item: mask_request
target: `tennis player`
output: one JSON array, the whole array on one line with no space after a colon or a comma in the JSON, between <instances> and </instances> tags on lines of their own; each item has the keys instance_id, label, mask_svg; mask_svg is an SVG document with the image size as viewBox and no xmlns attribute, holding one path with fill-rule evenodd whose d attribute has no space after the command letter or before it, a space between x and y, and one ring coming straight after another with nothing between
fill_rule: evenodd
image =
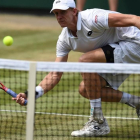
<instances>
[{"instance_id":1,"label":"tennis player","mask_svg":"<svg viewBox=\"0 0 140 140\"><path fill-rule=\"evenodd\" d=\"M58 22L63 29L61 33L57 42L57 56L55 62L66 62L68 58L68 55L71 50L85 53L79 58L79 62L88 62L95 63L93 62L116 63L140 63L140 17L135 15L131 15L118 13L113 11L98 9L90 9L80 12L76 8L74 0L55 0L52 7L51 12L53 12ZM119 74L118 75L93 73L81 73L83 80L80 85L79 90L80 94L86 98L90 100L91 110L90 119L81 130L73 131L71 135L74 136L100 136L108 134L110 131L107 121L104 116L102 110L101 105L101 101L110 102L120 102L126 104L135 108L139 118L140 116L140 97L129 94L122 91L117 90L118 88L124 81L128 76L128 75L123 76ZM58 72L50 72L40 83L36 88L36 98L38 98L52 89L61 79L62 73ZM25 93L19 93L18 97L13 99L18 103L22 105L24 104L24 101L27 97L27 92ZM119 82L115 80L119 78Z\"/></svg>"}]
</instances>

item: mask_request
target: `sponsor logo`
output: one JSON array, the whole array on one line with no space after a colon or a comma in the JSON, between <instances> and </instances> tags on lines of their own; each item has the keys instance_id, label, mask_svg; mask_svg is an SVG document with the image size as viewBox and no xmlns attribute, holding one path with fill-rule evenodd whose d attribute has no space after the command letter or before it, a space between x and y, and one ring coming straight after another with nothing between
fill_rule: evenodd
<instances>
[{"instance_id":1,"label":"sponsor logo","mask_svg":"<svg viewBox=\"0 0 140 140\"><path fill-rule=\"evenodd\" d=\"M100 128L98 126L94 126L94 129L99 130Z\"/></svg>"},{"instance_id":2,"label":"sponsor logo","mask_svg":"<svg viewBox=\"0 0 140 140\"><path fill-rule=\"evenodd\" d=\"M93 31L90 31L86 34L89 36L91 36L92 32Z\"/></svg>"},{"instance_id":3,"label":"sponsor logo","mask_svg":"<svg viewBox=\"0 0 140 140\"><path fill-rule=\"evenodd\" d=\"M97 25L98 21L98 16L96 14L95 18L95 22Z\"/></svg>"}]
</instances>

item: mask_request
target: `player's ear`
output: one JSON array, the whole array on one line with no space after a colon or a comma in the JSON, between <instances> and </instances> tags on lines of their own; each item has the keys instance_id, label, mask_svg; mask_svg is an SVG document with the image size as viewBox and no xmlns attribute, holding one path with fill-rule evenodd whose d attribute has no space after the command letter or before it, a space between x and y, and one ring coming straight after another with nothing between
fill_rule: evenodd
<instances>
[{"instance_id":1,"label":"player's ear","mask_svg":"<svg viewBox=\"0 0 140 140\"><path fill-rule=\"evenodd\" d=\"M73 8L73 13L76 17L78 15L78 11L79 12L77 8Z\"/></svg>"}]
</instances>

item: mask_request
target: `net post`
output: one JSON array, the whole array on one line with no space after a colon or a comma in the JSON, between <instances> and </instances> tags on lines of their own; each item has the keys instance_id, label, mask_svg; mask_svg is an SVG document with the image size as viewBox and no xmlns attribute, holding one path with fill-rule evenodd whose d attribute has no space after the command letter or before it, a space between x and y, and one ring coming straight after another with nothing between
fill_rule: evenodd
<instances>
[{"instance_id":1,"label":"net post","mask_svg":"<svg viewBox=\"0 0 140 140\"><path fill-rule=\"evenodd\" d=\"M28 98L27 112L26 125L26 140L33 140L34 132L34 120L35 104L35 93L36 77L36 62L31 62L30 65L29 75L28 86L28 93L29 91Z\"/></svg>"}]
</instances>

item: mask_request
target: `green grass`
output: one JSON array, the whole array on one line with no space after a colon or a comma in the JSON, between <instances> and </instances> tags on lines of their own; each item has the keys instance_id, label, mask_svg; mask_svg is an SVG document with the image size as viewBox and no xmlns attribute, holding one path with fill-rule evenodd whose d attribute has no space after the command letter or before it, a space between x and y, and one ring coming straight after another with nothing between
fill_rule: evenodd
<instances>
[{"instance_id":1,"label":"green grass","mask_svg":"<svg viewBox=\"0 0 140 140\"><path fill-rule=\"evenodd\" d=\"M54 32L50 31L33 31L25 30L24 32L23 30L23 35L21 30L20 32L14 31L9 31L11 32L14 39L14 43L12 46L8 47L4 46L1 41L0 46L1 46L0 48L4 51L1 51L0 54L1 57L4 58L12 59L29 60L38 60L38 59L43 61L43 60L53 59L52 61L55 60L55 52L54 54L55 48L55 42L57 41L58 31ZM54 53L52 57L51 55L51 58L47 55L51 53ZM5 33L5 35L7 34L9 33ZM6 54L2 52L6 52Z\"/></svg>"},{"instance_id":2,"label":"green grass","mask_svg":"<svg viewBox=\"0 0 140 140\"><path fill-rule=\"evenodd\" d=\"M75 138L70 136L71 132L82 128L84 123L87 122L90 109L89 101L78 94L78 87L80 83L81 79L80 74L72 73L64 73L62 79L58 85L51 91L46 95L44 95L36 101L36 107L34 136L34 140L89 140L93 139L102 140L139 140L140 138L139 130L140 126L140 122L136 120L113 118L107 118L108 122L111 129L111 131L109 135L103 137L91 138ZM0 18L3 18L3 21L0 25L0 31L1 29L0 38L0 54L1 58L10 59L28 60L39 61L55 61L55 55L56 43L59 34L61 30L57 24L50 24L54 19L50 17L30 17L14 15L5 15L0 15ZM26 107L23 107L12 101L10 96L0 89L0 140L11 140L9 139L18 140L25 140L26 118ZM0 81L4 82L5 85L13 90L18 93L23 92L27 89L28 77L28 72L23 71L5 70L0 70ZM118 103L102 103L102 108L105 116L110 117L116 117L137 118L135 110L131 108L126 105ZM140 75L131 75L119 89L139 96L140 88ZM4 46L2 42L3 37L7 35L11 35L14 39L14 44L9 47ZM81 54L82 53L77 53L71 52L68 60L76 62ZM37 72L37 85L47 73ZM36 25L35 21L40 21L40 25ZM21 23L17 26L17 20ZM55 114L44 114L46 113L57 113ZM85 115L83 116L74 116L72 115ZM66 115L60 115L58 114L68 114ZM44 21L45 23L47 27L44 26ZM23 19L24 22L20 22ZM8 16L7 20L5 19Z\"/></svg>"}]
</instances>

